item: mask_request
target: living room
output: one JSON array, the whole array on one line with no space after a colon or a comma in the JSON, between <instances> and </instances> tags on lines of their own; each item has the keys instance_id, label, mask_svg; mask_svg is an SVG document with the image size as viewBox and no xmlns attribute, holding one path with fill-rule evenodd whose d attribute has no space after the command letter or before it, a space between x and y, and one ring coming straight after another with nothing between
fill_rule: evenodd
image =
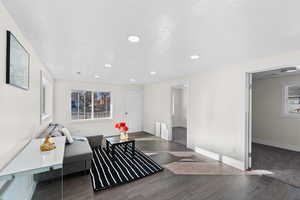
<instances>
[{"instance_id":1,"label":"living room","mask_svg":"<svg viewBox=\"0 0 300 200\"><path fill-rule=\"evenodd\" d=\"M0 111L2 133L0 143L0 199L175 199L298 199L300 191L296 185L268 176L270 172L265 169L251 170L249 163L251 159L249 139L251 123L248 98L249 80L248 74L291 67L299 71L300 56L298 44L299 38L298 12L299 2L289 1L270 2L266 1L241 2L237 1L214 2L205 1L175 2L171 1L155 2L128 0L121 2L109 1L91 2L54 1L50 2L34 1L0 0L0 7ZM172 141L172 129L173 87L182 86L186 91L186 145ZM50 135L49 142L45 145L51 151L41 152L45 137ZM46 159L52 156L56 158L51 162Z\"/></svg>"}]
</instances>

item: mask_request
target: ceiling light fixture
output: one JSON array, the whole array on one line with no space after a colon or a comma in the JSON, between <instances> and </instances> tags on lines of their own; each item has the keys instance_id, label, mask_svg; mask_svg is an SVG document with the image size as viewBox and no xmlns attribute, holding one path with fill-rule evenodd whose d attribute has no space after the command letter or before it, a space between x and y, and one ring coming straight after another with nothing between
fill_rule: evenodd
<instances>
[{"instance_id":1,"label":"ceiling light fixture","mask_svg":"<svg viewBox=\"0 0 300 200\"><path fill-rule=\"evenodd\" d=\"M131 77L130 82L135 82L136 80L132 78Z\"/></svg>"},{"instance_id":2,"label":"ceiling light fixture","mask_svg":"<svg viewBox=\"0 0 300 200\"><path fill-rule=\"evenodd\" d=\"M195 60L199 59L199 55L198 55L194 54L196 55L191 55L190 58L191 60Z\"/></svg>"},{"instance_id":3,"label":"ceiling light fixture","mask_svg":"<svg viewBox=\"0 0 300 200\"><path fill-rule=\"evenodd\" d=\"M95 75L95 78L98 79L101 77L99 75Z\"/></svg>"},{"instance_id":4,"label":"ceiling light fixture","mask_svg":"<svg viewBox=\"0 0 300 200\"><path fill-rule=\"evenodd\" d=\"M133 42L131 43L136 43L140 41L140 40L139 36L133 35L132 35L128 37L128 41Z\"/></svg>"},{"instance_id":5,"label":"ceiling light fixture","mask_svg":"<svg viewBox=\"0 0 300 200\"><path fill-rule=\"evenodd\" d=\"M152 75L156 75L157 72L153 71L149 73Z\"/></svg>"},{"instance_id":6,"label":"ceiling light fixture","mask_svg":"<svg viewBox=\"0 0 300 200\"><path fill-rule=\"evenodd\" d=\"M107 68L111 68L113 66L110 64L105 64L104 66Z\"/></svg>"}]
</instances>

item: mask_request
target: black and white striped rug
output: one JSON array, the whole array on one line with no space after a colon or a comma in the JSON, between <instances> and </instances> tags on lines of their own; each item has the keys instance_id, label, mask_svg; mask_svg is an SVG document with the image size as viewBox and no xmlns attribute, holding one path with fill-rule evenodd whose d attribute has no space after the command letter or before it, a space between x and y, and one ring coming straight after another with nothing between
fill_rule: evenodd
<instances>
[{"instance_id":1,"label":"black and white striped rug","mask_svg":"<svg viewBox=\"0 0 300 200\"><path fill-rule=\"evenodd\" d=\"M124 150L124 146L116 146L115 151L115 161L112 160L111 154L107 154L105 150L100 147L93 149L93 154L92 165L90 171L93 187L94 191L102 190L118 185L130 182L153 174L163 170L163 168L154 161L148 156L136 149L135 152L135 157L132 161L131 153L132 153L130 146L125 154Z\"/></svg>"}]
</instances>

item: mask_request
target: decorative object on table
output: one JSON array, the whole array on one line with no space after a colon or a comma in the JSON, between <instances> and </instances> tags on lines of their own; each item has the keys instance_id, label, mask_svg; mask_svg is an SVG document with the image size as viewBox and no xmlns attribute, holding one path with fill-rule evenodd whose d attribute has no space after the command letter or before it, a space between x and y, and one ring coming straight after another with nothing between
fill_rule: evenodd
<instances>
[{"instance_id":1,"label":"decorative object on table","mask_svg":"<svg viewBox=\"0 0 300 200\"><path fill-rule=\"evenodd\" d=\"M127 140L128 138L128 134L127 132L129 129L125 122L121 122L116 124L115 123L115 128L119 129L120 131L120 136L121 140Z\"/></svg>"},{"instance_id":2,"label":"decorative object on table","mask_svg":"<svg viewBox=\"0 0 300 200\"><path fill-rule=\"evenodd\" d=\"M16 38L10 31L7 31L7 39L6 60L6 83L22 89L28 90L29 88L29 70L30 56L28 52L26 50Z\"/></svg>"},{"instance_id":3,"label":"decorative object on table","mask_svg":"<svg viewBox=\"0 0 300 200\"><path fill-rule=\"evenodd\" d=\"M42 152L49 151L50 151L56 148L55 143L51 142L50 143L50 139L53 137L49 136L46 136L44 141L43 144L40 145L40 149Z\"/></svg>"},{"instance_id":4,"label":"decorative object on table","mask_svg":"<svg viewBox=\"0 0 300 200\"><path fill-rule=\"evenodd\" d=\"M157 173L163 170L163 168L148 156L143 153L137 149L134 150L135 152L136 159L132 160L131 155L132 149L128 147L128 151L125 151L126 144L115 146L116 156L115 161L102 147L94 148L93 151L93 157L95 162L91 162L91 168L90 173L92 181L92 184L94 191L99 191L107 189L116 186L134 181Z\"/></svg>"}]
</instances>

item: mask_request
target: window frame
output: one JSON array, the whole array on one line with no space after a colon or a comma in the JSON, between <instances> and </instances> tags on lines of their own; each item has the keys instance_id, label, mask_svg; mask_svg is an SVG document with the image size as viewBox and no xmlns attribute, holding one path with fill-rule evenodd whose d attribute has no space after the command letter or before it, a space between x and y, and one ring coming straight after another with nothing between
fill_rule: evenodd
<instances>
[{"instance_id":1,"label":"window frame","mask_svg":"<svg viewBox=\"0 0 300 200\"><path fill-rule=\"evenodd\" d=\"M281 112L282 117L287 118L299 119L300 118L300 114L294 113L290 113L288 110L288 88L294 86L299 86L300 88L300 81L289 81L287 82L282 82L282 113Z\"/></svg>"},{"instance_id":2,"label":"window frame","mask_svg":"<svg viewBox=\"0 0 300 200\"><path fill-rule=\"evenodd\" d=\"M112 120L113 118L113 93L110 91L98 89L71 89L69 93L68 99L69 115L69 121L74 122L80 122L95 121L108 120ZM72 119L72 108L71 104L72 98L72 93L75 91L81 91L88 92L92 92L91 100L92 108L91 112L92 114L90 119ZM94 92L105 92L110 93L110 112L110 117L100 118L94 118Z\"/></svg>"}]
</instances>

